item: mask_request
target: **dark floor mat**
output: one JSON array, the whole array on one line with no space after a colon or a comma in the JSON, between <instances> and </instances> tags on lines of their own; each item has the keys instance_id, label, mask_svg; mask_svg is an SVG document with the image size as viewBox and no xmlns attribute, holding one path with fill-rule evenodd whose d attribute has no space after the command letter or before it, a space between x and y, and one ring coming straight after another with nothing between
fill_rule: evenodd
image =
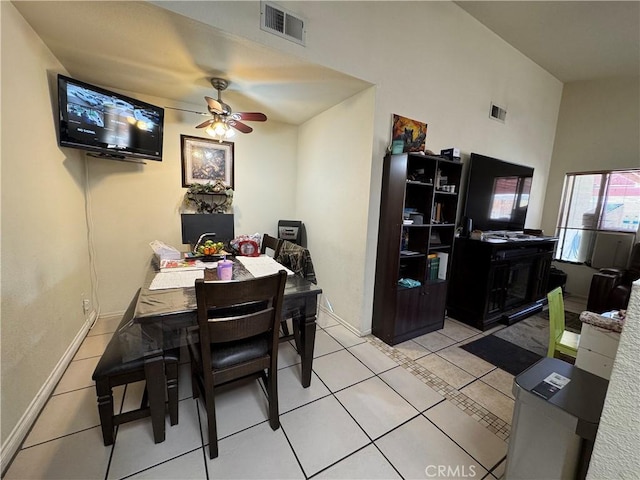
<instances>
[{"instance_id":1,"label":"dark floor mat","mask_svg":"<svg viewBox=\"0 0 640 480\"><path fill-rule=\"evenodd\" d=\"M538 361L543 357L512 343L492 335L489 335L475 341L459 347L515 376L519 374Z\"/></svg>"}]
</instances>

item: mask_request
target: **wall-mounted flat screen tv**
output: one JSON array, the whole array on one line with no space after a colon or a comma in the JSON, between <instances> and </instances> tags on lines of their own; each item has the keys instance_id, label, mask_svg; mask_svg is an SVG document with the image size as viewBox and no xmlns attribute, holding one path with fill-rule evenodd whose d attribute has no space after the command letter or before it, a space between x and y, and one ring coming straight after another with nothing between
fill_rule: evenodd
<instances>
[{"instance_id":1,"label":"wall-mounted flat screen tv","mask_svg":"<svg viewBox=\"0 0 640 480\"><path fill-rule=\"evenodd\" d=\"M520 231L524 229L532 179L534 172L533 168L512 163L478 154L472 152L470 160L464 215L472 220L473 228L484 231L506 230L511 231Z\"/></svg>"},{"instance_id":2,"label":"wall-mounted flat screen tv","mask_svg":"<svg viewBox=\"0 0 640 480\"><path fill-rule=\"evenodd\" d=\"M136 159L162 160L164 109L123 95L64 76L59 74L58 79L59 131L59 146L87 150L91 155L121 160Z\"/></svg>"}]
</instances>

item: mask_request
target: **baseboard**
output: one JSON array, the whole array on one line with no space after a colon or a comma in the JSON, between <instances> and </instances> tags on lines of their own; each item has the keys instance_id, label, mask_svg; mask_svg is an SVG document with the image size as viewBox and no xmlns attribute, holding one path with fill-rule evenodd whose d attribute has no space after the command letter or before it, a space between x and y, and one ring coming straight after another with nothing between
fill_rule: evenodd
<instances>
[{"instance_id":1,"label":"baseboard","mask_svg":"<svg viewBox=\"0 0 640 480\"><path fill-rule=\"evenodd\" d=\"M370 330L367 332L363 333L350 324L323 305L320 305L318 308L325 314L331 317L343 326L359 337L361 337L369 334Z\"/></svg>"},{"instance_id":2,"label":"baseboard","mask_svg":"<svg viewBox=\"0 0 640 480\"><path fill-rule=\"evenodd\" d=\"M92 311L89 317L85 322L59 361L22 416L5 441L0 448L0 470L4 476L7 468L20 447L57 384L82 343L87 334L97 318L96 312Z\"/></svg>"}]
</instances>

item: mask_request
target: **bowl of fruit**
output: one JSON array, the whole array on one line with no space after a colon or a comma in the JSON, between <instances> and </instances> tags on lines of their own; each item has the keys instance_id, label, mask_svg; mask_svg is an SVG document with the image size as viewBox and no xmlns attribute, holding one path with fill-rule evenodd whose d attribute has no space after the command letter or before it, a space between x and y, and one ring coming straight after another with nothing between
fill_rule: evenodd
<instances>
[{"instance_id":1,"label":"bowl of fruit","mask_svg":"<svg viewBox=\"0 0 640 480\"><path fill-rule=\"evenodd\" d=\"M210 261L216 261L229 254L224 249L224 242L215 242L212 240L208 240L197 246L197 247L194 251L187 254L189 258L195 258L205 262Z\"/></svg>"}]
</instances>

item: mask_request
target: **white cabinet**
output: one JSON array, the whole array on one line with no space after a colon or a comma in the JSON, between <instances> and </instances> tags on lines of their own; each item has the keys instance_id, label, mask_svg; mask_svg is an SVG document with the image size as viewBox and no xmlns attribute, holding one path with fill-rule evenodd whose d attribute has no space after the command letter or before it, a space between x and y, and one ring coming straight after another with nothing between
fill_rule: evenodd
<instances>
[{"instance_id":1,"label":"white cabinet","mask_svg":"<svg viewBox=\"0 0 640 480\"><path fill-rule=\"evenodd\" d=\"M620 333L605 330L583 322L581 332L580 339L575 366L609 380L618 346Z\"/></svg>"}]
</instances>

